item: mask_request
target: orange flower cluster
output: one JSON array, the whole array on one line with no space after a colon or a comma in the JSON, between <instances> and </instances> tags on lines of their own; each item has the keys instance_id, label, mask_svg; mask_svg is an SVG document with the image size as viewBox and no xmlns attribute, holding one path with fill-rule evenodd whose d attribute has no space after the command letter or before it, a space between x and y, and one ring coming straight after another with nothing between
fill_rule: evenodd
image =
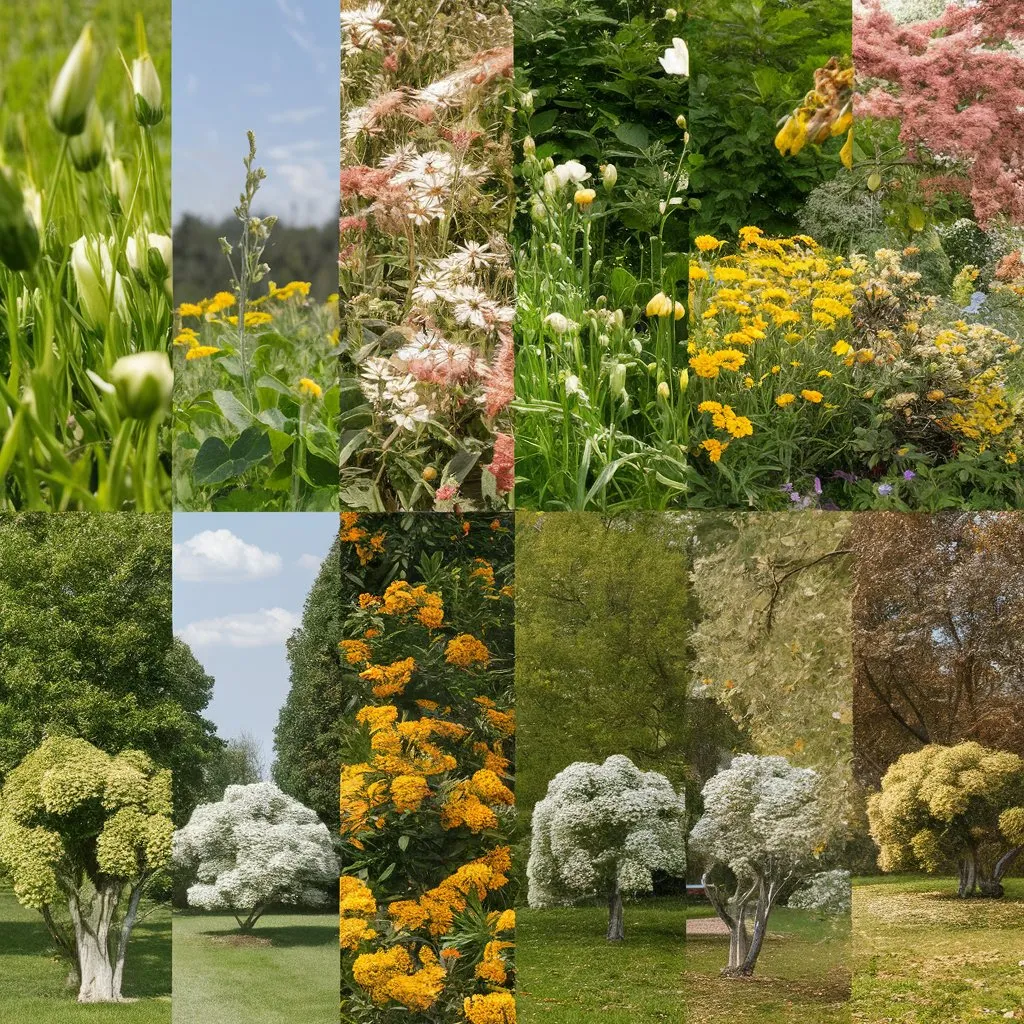
<instances>
[{"instance_id":1,"label":"orange flower cluster","mask_svg":"<svg viewBox=\"0 0 1024 1024\"><path fill-rule=\"evenodd\" d=\"M386 533L382 531L372 534L359 525L360 513L350 512L342 512L340 539L343 543L353 544L361 565L367 565L380 553L384 552L384 543L386 539Z\"/></svg>"},{"instance_id":2,"label":"orange flower cluster","mask_svg":"<svg viewBox=\"0 0 1024 1024\"><path fill-rule=\"evenodd\" d=\"M375 1005L443 1015L437 1019L486 1024L509 1024L515 1020L511 957L514 910L486 910L479 905L509 884L511 849L493 836L502 829L501 808L514 806L514 794L507 783L511 762L505 748L514 732L514 716L485 695L463 704L447 690L445 703L405 692L415 676L419 686L460 669L488 684L494 660L481 626L478 634L448 632L442 595L424 586L397 579L380 595L362 593L348 623L356 635L339 642L343 658L370 687L373 700L355 714L355 724L367 730L371 754L362 762L343 766L341 777L341 833L346 843L368 861L402 837L425 838L418 847L403 839L402 851L442 849L446 833L457 832L468 860L431 885L442 872L424 874L431 881L396 885L392 894L419 893L415 898L394 898L383 911L384 897L350 875L342 879L341 947L348 953L349 980ZM458 590L459 598L485 608L513 595L509 587L495 593L495 569L487 560L476 559L467 567L453 567L453 576L476 585Z\"/></svg>"}]
</instances>

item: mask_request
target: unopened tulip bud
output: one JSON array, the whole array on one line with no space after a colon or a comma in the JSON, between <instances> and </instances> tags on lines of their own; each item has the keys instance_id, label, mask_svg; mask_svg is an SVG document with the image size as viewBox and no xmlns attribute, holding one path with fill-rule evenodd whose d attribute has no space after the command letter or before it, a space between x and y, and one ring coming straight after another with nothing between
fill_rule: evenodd
<instances>
[{"instance_id":1,"label":"unopened tulip bud","mask_svg":"<svg viewBox=\"0 0 1024 1024\"><path fill-rule=\"evenodd\" d=\"M9 169L0 166L0 260L13 271L25 271L34 266L40 254L39 220L31 206L31 197L27 196L18 185Z\"/></svg>"},{"instance_id":2,"label":"unopened tulip bud","mask_svg":"<svg viewBox=\"0 0 1024 1024\"><path fill-rule=\"evenodd\" d=\"M674 304L674 319L678 321L684 317L686 312L684 304L677 301Z\"/></svg>"},{"instance_id":3,"label":"unopened tulip bud","mask_svg":"<svg viewBox=\"0 0 1024 1024\"><path fill-rule=\"evenodd\" d=\"M611 368L609 372L609 383L610 389L613 395L617 395L624 391L625 387L627 372L627 368L625 364L621 363L616 363Z\"/></svg>"},{"instance_id":4,"label":"unopened tulip bud","mask_svg":"<svg viewBox=\"0 0 1024 1024\"><path fill-rule=\"evenodd\" d=\"M669 384L665 381L663 381L658 384L657 392L660 399L668 401L671 393Z\"/></svg>"},{"instance_id":5,"label":"unopened tulip bud","mask_svg":"<svg viewBox=\"0 0 1024 1024\"><path fill-rule=\"evenodd\" d=\"M93 99L101 68L100 56L93 37L92 23L87 23L61 69L54 84L48 106L48 111L55 128L63 134L74 137L85 130L87 112Z\"/></svg>"},{"instance_id":6,"label":"unopened tulip bud","mask_svg":"<svg viewBox=\"0 0 1024 1024\"><path fill-rule=\"evenodd\" d=\"M524 139L523 146L523 151L525 156L534 156L536 153L536 146L535 141L532 136L528 136Z\"/></svg>"},{"instance_id":7,"label":"unopened tulip bud","mask_svg":"<svg viewBox=\"0 0 1024 1024\"><path fill-rule=\"evenodd\" d=\"M667 317L673 313L673 302L665 293L659 292L650 299L646 307L645 312L648 317Z\"/></svg>"},{"instance_id":8,"label":"unopened tulip bud","mask_svg":"<svg viewBox=\"0 0 1024 1024\"><path fill-rule=\"evenodd\" d=\"M101 327L105 325L111 312L117 312L123 319L127 319L127 300L122 277L114 268L108 241L102 238L88 238L84 236L73 243L70 262L78 293L80 310L87 321L94 327Z\"/></svg>"},{"instance_id":9,"label":"unopened tulip bud","mask_svg":"<svg viewBox=\"0 0 1024 1024\"><path fill-rule=\"evenodd\" d=\"M151 127L160 123L164 116L161 84L150 54L146 53L132 61L132 83L134 94L135 117L138 124L144 127Z\"/></svg>"},{"instance_id":10,"label":"unopened tulip bud","mask_svg":"<svg viewBox=\"0 0 1024 1024\"><path fill-rule=\"evenodd\" d=\"M688 370L684 369L679 372L679 387L681 393L685 393L688 387L689 379Z\"/></svg>"},{"instance_id":11,"label":"unopened tulip bud","mask_svg":"<svg viewBox=\"0 0 1024 1024\"><path fill-rule=\"evenodd\" d=\"M601 167L601 175L603 184L606 190L610 192L614 187L617 181L617 170L614 164L606 164Z\"/></svg>"},{"instance_id":12,"label":"unopened tulip bud","mask_svg":"<svg viewBox=\"0 0 1024 1024\"><path fill-rule=\"evenodd\" d=\"M117 196L122 212L127 213L131 202L132 190L128 176L123 163L120 159L114 159L109 162L109 169L112 191Z\"/></svg>"},{"instance_id":13,"label":"unopened tulip bud","mask_svg":"<svg viewBox=\"0 0 1024 1024\"><path fill-rule=\"evenodd\" d=\"M70 138L69 155L73 165L79 172L88 173L96 169L103 160L106 140L106 129L103 117L94 102L88 109L84 131Z\"/></svg>"},{"instance_id":14,"label":"unopened tulip bud","mask_svg":"<svg viewBox=\"0 0 1024 1024\"><path fill-rule=\"evenodd\" d=\"M683 114L679 114L676 119L676 123L677 127L683 130L687 129L687 119Z\"/></svg>"},{"instance_id":15,"label":"unopened tulip bud","mask_svg":"<svg viewBox=\"0 0 1024 1024\"><path fill-rule=\"evenodd\" d=\"M110 373L110 378L126 414L131 418L147 420L166 411L169 405L173 389L174 378L167 353L152 351L136 353L122 357L115 362Z\"/></svg>"}]
</instances>

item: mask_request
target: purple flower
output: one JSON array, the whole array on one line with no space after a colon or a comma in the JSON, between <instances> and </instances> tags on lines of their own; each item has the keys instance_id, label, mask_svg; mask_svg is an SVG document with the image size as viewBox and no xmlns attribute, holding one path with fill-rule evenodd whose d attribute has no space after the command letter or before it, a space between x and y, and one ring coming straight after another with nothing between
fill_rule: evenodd
<instances>
[{"instance_id":1,"label":"purple flower","mask_svg":"<svg viewBox=\"0 0 1024 1024\"><path fill-rule=\"evenodd\" d=\"M782 485L780 489L785 493L789 493L793 491L794 485L790 482L785 483L787 484Z\"/></svg>"},{"instance_id":2,"label":"purple flower","mask_svg":"<svg viewBox=\"0 0 1024 1024\"><path fill-rule=\"evenodd\" d=\"M822 495L822 485L819 477L815 476L814 481L814 490L817 495Z\"/></svg>"},{"instance_id":3,"label":"purple flower","mask_svg":"<svg viewBox=\"0 0 1024 1024\"><path fill-rule=\"evenodd\" d=\"M877 491L880 496L888 496L892 494L894 489L892 485L887 483L878 484Z\"/></svg>"},{"instance_id":4,"label":"purple flower","mask_svg":"<svg viewBox=\"0 0 1024 1024\"><path fill-rule=\"evenodd\" d=\"M843 480L848 483L854 483L857 479L856 475L842 470L835 470L833 473L833 478Z\"/></svg>"},{"instance_id":5,"label":"purple flower","mask_svg":"<svg viewBox=\"0 0 1024 1024\"><path fill-rule=\"evenodd\" d=\"M903 471L903 478L908 481L912 480L916 477L916 473L912 470L908 470Z\"/></svg>"},{"instance_id":6,"label":"purple flower","mask_svg":"<svg viewBox=\"0 0 1024 1024\"><path fill-rule=\"evenodd\" d=\"M791 502L798 503L802 500L801 496L798 492L792 491L790 494L790 498Z\"/></svg>"}]
</instances>

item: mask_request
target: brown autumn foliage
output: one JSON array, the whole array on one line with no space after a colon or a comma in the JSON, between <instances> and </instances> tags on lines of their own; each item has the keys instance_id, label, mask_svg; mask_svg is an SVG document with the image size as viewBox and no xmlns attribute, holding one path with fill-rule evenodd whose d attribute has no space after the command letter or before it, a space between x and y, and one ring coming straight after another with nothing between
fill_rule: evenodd
<instances>
[{"instance_id":1,"label":"brown autumn foliage","mask_svg":"<svg viewBox=\"0 0 1024 1024\"><path fill-rule=\"evenodd\" d=\"M931 743L952 745L969 739L1024 755L1024 515L1015 512L998 514L962 513L935 515L868 513L857 517L853 543L857 553L854 605L854 726L855 774L861 785L876 789L888 766L903 754Z\"/></svg>"}]
</instances>

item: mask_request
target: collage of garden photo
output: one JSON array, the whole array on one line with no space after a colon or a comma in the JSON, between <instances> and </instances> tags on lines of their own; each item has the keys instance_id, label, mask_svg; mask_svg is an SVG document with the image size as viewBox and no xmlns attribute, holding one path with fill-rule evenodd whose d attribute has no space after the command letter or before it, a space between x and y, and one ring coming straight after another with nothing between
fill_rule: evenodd
<instances>
[{"instance_id":1,"label":"collage of garden photo","mask_svg":"<svg viewBox=\"0 0 1024 1024\"><path fill-rule=\"evenodd\" d=\"M1024 1019L1024 3L1006 0L629 0L0 0L0 1024L973 1024Z\"/></svg>"}]
</instances>

